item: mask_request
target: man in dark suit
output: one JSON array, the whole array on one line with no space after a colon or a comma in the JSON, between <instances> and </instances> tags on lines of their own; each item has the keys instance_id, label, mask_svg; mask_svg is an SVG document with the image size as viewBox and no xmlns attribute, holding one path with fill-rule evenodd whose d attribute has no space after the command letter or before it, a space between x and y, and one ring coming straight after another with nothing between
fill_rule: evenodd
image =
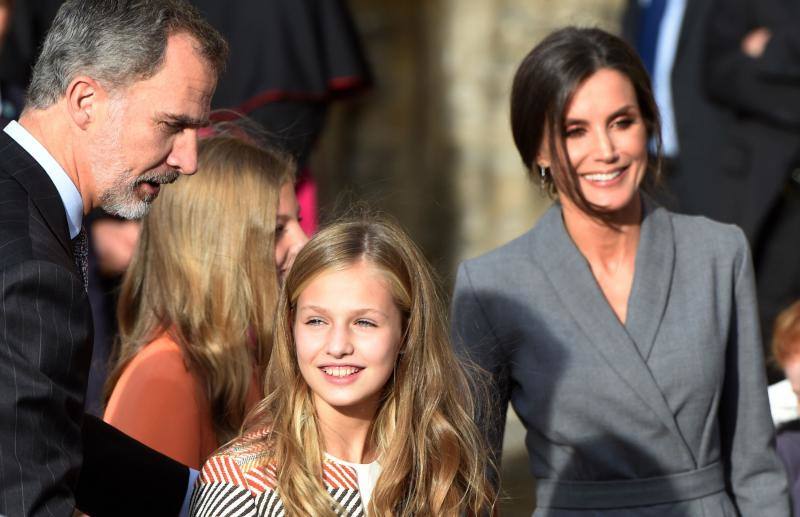
<instances>
[{"instance_id":1,"label":"man in dark suit","mask_svg":"<svg viewBox=\"0 0 800 517\"><path fill-rule=\"evenodd\" d=\"M649 64L656 98L663 121L665 165L664 185L666 191L659 200L676 211L707 216L719 220L730 221L738 207L732 194L737 188L735 177L739 152L727 134L735 116L713 102L705 90L705 45L708 20L713 17L712 0L629 0L623 19L623 31L627 40L638 47L640 54L647 54L648 47L653 54L642 58ZM661 4L655 20L650 11L657 8Z\"/></svg>"},{"instance_id":2,"label":"man in dark suit","mask_svg":"<svg viewBox=\"0 0 800 517\"><path fill-rule=\"evenodd\" d=\"M771 329L778 313L800 297L800 30L800 3L794 0L716 0L713 6L715 16L707 21L706 70L708 92L736 121L728 128L738 150L737 173L740 183L735 199L738 209L731 221L741 226L751 242L756 272L761 323L765 344L771 342ZM771 380L777 380L782 374L776 369L771 372Z\"/></svg>"},{"instance_id":3,"label":"man in dark suit","mask_svg":"<svg viewBox=\"0 0 800 517\"><path fill-rule=\"evenodd\" d=\"M98 421L85 419L82 412L91 348L92 321L86 293L86 240L81 217L97 206L128 219L142 217L162 186L196 170L196 130L207 123L211 97L226 54L226 42L183 0L149 0L145 1L69 0L59 9L33 72L26 105L19 121L8 124L0 134L0 515L71 515L75 502L75 492L80 472L82 508L99 515L110 511L118 515L178 513L189 474L182 466L162 462L158 455ZM155 506L140 505L146 499Z\"/></svg>"}]
</instances>

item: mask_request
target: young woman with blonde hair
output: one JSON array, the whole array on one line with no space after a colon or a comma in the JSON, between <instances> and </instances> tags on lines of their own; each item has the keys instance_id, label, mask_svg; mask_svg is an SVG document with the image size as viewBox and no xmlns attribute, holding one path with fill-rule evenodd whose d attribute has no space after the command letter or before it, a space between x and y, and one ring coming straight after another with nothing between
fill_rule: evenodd
<instances>
[{"instance_id":1,"label":"young woman with blonde hair","mask_svg":"<svg viewBox=\"0 0 800 517\"><path fill-rule=\"evenodd\" d=\"M249 409L263 397L261 381L271 350L273 313L277 299L279 279L307 239L298 225L298 209L293 190L293 163L279 154L231 136L216 136L200 142L198 173L165 190L144 220L139 245L123 283L119 301L120 348L107 385L109 397L104 419L145 444L195 469L221 444L236 436Z\"/></svg>"},{"instance_id":2,"label":"young woman with blonde hair","mask_svg":"<svg viewBox=\"0 0 800 517\"><path fill-rule=\"evenodd\" d=\"M266 382L267 396L248 419L247 432L206 462L192 501L193 516L350 515L475 515L492 509L494 497L485 477L488 455L473 419L474 408L466 375L452 351L448 337L444 307L430 269L420 251L396 225L382 222L339 222L319 232L298 255L282 289L277 310L274 345Z\"/></svg>"}]
</instances>

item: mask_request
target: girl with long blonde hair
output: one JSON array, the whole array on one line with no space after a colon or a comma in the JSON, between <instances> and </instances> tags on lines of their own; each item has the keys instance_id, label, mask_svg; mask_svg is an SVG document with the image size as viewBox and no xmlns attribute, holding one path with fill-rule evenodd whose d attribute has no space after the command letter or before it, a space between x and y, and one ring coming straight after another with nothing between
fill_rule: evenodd
<instances>
[{"instance_id":1,"label":"girl with long blonde hair","mask_svg":"<svg viewBox=\"0 0 800 517\"><path fill-rule=\"evenodd\" d=\"M421 252L399 227L390 223L361 220L336 223L320 231L300 253L287 277L278 302L272 358L266 376L266 397L248 418L245 433L208 460L203 469L192 502L193 516L351 515L392 516L429 515L475 515L493 509L494 495L486 477L488 454L473 419L475 410L466 372L452 352L447 330L444 305L430 269Z\"/></svg>"},{"instance_id":2,"label":"girl with long blonde hair","mask_svg":"<svg viewBox=\"0 0 800 517\"><path fill-rule=\"evenodd\" d=\"M198 468L216 448L236 435L248 410L264 396L260 385L271 351L273 314L277 299L279 279L307 239L298 225L298 209L293 190L293 163L282 155L233 136L216 136L199 142L198 174L185 178L161 195L144 221L138 247L122 284L118 312L120 335L117 357L107 384L108 402L104 417L106 421L147 445L191 467Z\"/></svg>"}]
</instances>

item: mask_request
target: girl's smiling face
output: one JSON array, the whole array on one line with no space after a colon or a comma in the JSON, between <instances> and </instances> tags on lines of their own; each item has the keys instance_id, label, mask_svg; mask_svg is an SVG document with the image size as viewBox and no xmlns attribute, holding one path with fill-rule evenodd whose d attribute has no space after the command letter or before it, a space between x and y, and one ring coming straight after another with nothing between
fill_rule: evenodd
<instances>
[{"instance_id":1,"label":"girl's smiling face","mask_svg":"<svg viewBox=\"0 0 800 517\"><path fill-rule=\"evenodd\" d=\"M321 414L328 410L349 414L372 415L377 411L384 388L394 370L402 340L402 315L394 301L385 274L367 262L362 260L342 270L326 270L311 280L297 298L293 329L296 351L300 372L311 390L317 411Z\"/></svg>"}]
</instances>

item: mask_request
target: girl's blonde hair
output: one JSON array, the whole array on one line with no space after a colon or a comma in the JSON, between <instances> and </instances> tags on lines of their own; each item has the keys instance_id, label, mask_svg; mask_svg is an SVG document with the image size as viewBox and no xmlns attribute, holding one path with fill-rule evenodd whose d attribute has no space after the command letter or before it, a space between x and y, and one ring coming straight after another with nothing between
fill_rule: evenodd
<instances>
[{"instance_id":1,"label":"girl's blonde hair","mask_svg":"<svg viewBox=\"0 0 800 517\"><path fill-rule=\"evenodd\" d=\"M336 223L320 231L298 255L287 277L278 302L272 358L266 376L266 397L246 420L247 429L269 429L266 439L269 450L263 461L273 463L278 469L278 491L288 515L336 516L335 504L322 485L323 445L310 390L299 370L292 330L296 303L301 292L316 277L324 271L345 269L362 260L382 272L403 317L403 340L394 373L387 383L369 435L382 469L366 512L372 516L449 515L476 514L492 509L494 501L493 489L486 479L488 457L486 447L474 421L475 408L467 375L452 350L448 336L444 304L430 267L418 248L397 225L387 222L358 220Z\"/></svg>"},{"instance_id":2,"label":"girl's blonde hair","mask_svg":"<svg viewBox=\"0 0 800 517\"><path fill-rule=\"evenodd\" d=\"M273 313L278 293L274 251L276 217L281 187L293 179L294 163L282 155L233 136L216 136L199 142L198 174L186 177L164 190L143 222L141 235L133 258L122 284L118 307L119 341L112 370L106 384L107 398L127 365L144 346L166 331L182 350L188 367L199 379L210 403L214 429L221 444L238 434L246 413L246 396L256 368L259 380L268 362L271 350Z\"/></svg>"}]
</instances>

